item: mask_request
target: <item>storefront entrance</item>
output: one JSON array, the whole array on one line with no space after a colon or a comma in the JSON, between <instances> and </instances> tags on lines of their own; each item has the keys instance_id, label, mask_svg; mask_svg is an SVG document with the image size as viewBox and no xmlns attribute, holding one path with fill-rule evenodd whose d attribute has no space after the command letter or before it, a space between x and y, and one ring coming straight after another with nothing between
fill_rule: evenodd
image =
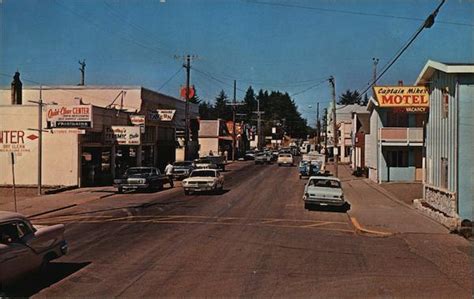
<instances>
[{"instance_id":1,"label":"storefront entrance","mask_svg":"<svg viewBox=\"0 0 474 299\"><path fill-rule=\"evenodd\" d=\"M111 147L82 147L81 166L81 186L85 187L92 186L96 186L111 185L113 178L112 179L111 163Z\"/></svg>"}]
</instances>

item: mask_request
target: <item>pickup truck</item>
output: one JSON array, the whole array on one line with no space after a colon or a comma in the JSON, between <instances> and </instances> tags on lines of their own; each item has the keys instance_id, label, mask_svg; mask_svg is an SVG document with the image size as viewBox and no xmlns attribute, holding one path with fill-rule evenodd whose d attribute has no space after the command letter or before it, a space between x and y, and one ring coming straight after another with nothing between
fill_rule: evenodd
<instances>
[{"instance_id":1,"label":"pickup truck","mask_svg":"<svg viewBox=\"0 0 474 299\"><path fill-rule=\"evenodd\" d=\"M114 185L117 189L119 194L126 190L145 190L150 191L154 189L162 189L164 184L170 184L171 187L173 187L173 183L167 175L161 174L160 170L154 167L132 167L128 168L122 178L116 179L114 181Z\"/></svg>"},{"instance_id":2,"label":"pickup truck","mask_svg":"<svg viewBox=\"0 0 474 299\"><path fill-rule=\"evenodd\" d=\"M5 287L25 275L40 270L46 270L49 262L66 254L68 250L68 245L64 237L65 228L63 224L59 224L50 226L33 226L29 220L24 216L20 214L11 212L0 211L0 289Z\"/></svg>"}]
</instances>

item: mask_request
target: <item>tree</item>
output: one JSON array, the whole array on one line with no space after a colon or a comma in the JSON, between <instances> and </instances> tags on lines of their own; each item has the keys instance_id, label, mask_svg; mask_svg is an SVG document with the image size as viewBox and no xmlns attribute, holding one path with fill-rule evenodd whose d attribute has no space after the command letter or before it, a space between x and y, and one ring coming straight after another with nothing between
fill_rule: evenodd
<instances>
[{"instance_id":1,"label":"tree","mask_svg":"<svg viewBox=\"0 0 474 299\"><path fill-rule=\"evenodd\" d=\"M250 85L246 92L246 94L244 98L244 104L239 110L243 113L245 114L244 120L249 123L253 118L254 114L253 112L257 110L257 102L253 88Z\"/></svg>"},{"instance_id":2,"label":"tree","mask_svg":"<svg viewBox=\"0 0 474 299\"><path fill-rule=\"evenodd\" d=\"M357 90L351 91L349 88L346 92L339 97L339 101L337 103L341 105L361 104L362 104L362 98L358 91Z\"/></svg>"},{"instance_id":3,"label":"tree","mask_svg":"<svg viewBox=\"0 0 474 299\"><path fill-rule=\"evenodd\" d=\"M223 119L226 120L231 120L232 118L232 112L231 107L227 105L227 100L228 96L225 94L224 90L221 90L221 91L218 95L215 100L215 106L214 104L215 111L217 118Z\"/></svg>"},{"instance_id":4,"label":"tree","mask_svg":"<svg viewBox=\"0 0 474 299\"><path fill-rule=\"evenodd\" d=\"M369 100L369 99L367 95L367 93L365 93L363 101L362 100L361 105L366 106L368 104Z\"/></svg>"},{"instance_id":5,"label":"tree","mask_svg":"<svg viewBox=\"0 0 474 299\"><path fill-rule=\"evenodd\" d=\"M195 86L193 86L195 92L193 97L189 99L189 101L190 103L199 104L201 101L198 95L197 96L197 92Z\"/></svg>"},{"instance_id":6,"label":"tree","mask_svg":"<svg viewBox=\"0 0 474 299\"><path fill-rule=\"evenodd\" d=\"M199 105L199 114L201 119L209 120L212 119L216 119L215 114L215 110L211 103L205 102L200 102Z\"/></svg>"}]
</instances>

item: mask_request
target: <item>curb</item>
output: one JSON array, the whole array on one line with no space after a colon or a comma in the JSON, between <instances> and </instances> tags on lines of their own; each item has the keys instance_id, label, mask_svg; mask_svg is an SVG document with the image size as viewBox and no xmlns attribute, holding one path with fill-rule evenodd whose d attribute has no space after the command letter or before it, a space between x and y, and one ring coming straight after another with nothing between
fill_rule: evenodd
<instances>
[{"instance_id":1,"label":"curb","mask_svg":"<svg viewBox=\"0 0 474 299\"><path fill-rule=\"evenodd\" d=\"M62 210L70 208L77 206L77 204L73 204L66 206L49 210L35 214L27 216L27 218L33 218L47 214Z\"/></svg>"},{"instance_id":2,"label":"curb","mask_svg":"<svg viewBox=\"0 0 474 299\"><path fill-rule=\"evenodd\" d=\"M364 234L373 235L376 237L387 237L395 235L395 233L379 231L366 229L362 227L356 218L351 216L348 213L348 216L352 224L358 233Z\"/></svg>"}]
</instances>

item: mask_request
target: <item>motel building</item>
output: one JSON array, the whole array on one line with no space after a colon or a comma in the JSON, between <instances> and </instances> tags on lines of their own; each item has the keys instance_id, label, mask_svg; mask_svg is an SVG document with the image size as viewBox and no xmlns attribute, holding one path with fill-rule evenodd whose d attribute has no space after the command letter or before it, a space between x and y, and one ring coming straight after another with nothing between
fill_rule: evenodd
<instances>
[{"instance_id":1,"label":"motel building","mask_svg":"<svg viewBox=\"0 0 474 299\"><path fill-rule=\"evenodd\" d=\"M437 220L449 227L454 228L460 225L463 220L473 221L474 181L474 64L449 64L429 60L424 67L418 77L416 85L425 86L429 91L429 116L426 128L426 171L424 183L424 192L423 199L415 203L417 207L424 211Z\"/></svg>"},{"instance_id":2,"label":"motel building","mask_svg":"<svg viewBox=\"0 0 474 299\"><path fill-rule=\"evenodd\" d=\"M184 159L184 155L185 101L139 86L61 86L23 87L17 72L10 88L0 89L0 171L0 185L11 185L13 180L11 171L2 171L11 168L11 156L14 155L16 183L23 186L32 186L38 183L38 164L41 159L41 181L44 186L86 186L109 185L129 167L138 166L154 166L163 169L167 162ZM198 144L198 106L190 103L190 137L189 148L190 156L197 156ZM44 109L39 109L39 105L30 101L38 102L41 97ZM39 126L41 116L42 141L40 145Z\"/></svg>"},{"instance_id":3,"label":"motel building","mask_svg":"<svg viewBox=\"0 0 474 299\"><path fill-rule=\"evenodd\" d=\"M423 128L426 122L429 102L428 89L422 86L378 86L373 88L375 97L370 98L367 108L370 114L370 134L365 134L365 164L369 171L369 178L377 183L388 182L422 182L423 178L424 136Z\"/></svg>"}]
</instances>

